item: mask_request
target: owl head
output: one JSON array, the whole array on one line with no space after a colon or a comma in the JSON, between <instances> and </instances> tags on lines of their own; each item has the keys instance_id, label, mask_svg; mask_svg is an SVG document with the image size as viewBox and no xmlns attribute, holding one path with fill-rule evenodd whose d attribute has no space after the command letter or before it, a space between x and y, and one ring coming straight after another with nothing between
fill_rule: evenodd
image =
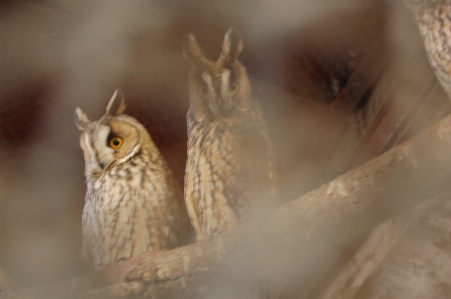
<instances>
[{"instance_id":1,"label":"owl head","mask_svg":"<svg viewBox=\"0 0 451 299\"><path fill-rule=\"evenodd\" d=\"M193 34L189 33L185 36L182 49L183 56L193 66L189 75L189 86L190 112L196 121L202 121L209 118L216 118L227 117L231 115L236 111L246 111L250 109L251 103L251 91L248 77L245 68L237 59L243 48L243 43L239 33L236 28L230 27L225 35L220 56L216 61L209 60L204 55Z\"/></svg>"},{"instance_id":2,"label":"owl head","mask_svg":"<svg viewBox=\"0 0 451 299\"><path fill-rule=\"evenodd\" d=\"M128 161L136 155L142 150L143 145L152 144L150 136L146 129L134 118L123 114L125 107L125 100L121 90L117 88L107 106L105 114L97 121L90 121L85 113L78 107L76 109L74 113L74 119L76 127L82 131L80 139L80 145L84 153L85 163L85 174L87 178L95 178L100 176L106 171Z\"/></svg>"}]
</instances>

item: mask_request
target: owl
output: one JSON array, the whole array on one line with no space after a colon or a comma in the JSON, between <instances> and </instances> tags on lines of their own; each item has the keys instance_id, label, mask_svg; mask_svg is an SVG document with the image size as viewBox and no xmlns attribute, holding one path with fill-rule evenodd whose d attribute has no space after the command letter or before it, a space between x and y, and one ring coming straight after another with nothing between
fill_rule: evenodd
<instances>
[{"instance_id":1,"label":"owl","mask_svg":"<svg viewBox=\"0 0 451 299\"><path fill-rule=\"evenodd\" d=\"M190 224L179 188L170 169L146 129L134 118L124 114L125 104L123 92L116 90L107 106L105 114L97 121L90 121L80 108L76 108L74 118L77 128L81 130L80 145L84 153L86 182L87 189L82 219L82 256L94 270L99 270L113 265L145 252L157 250L170 249L186 243L190 236Z\"/></svg>"},{"instance_id":2,"label":"owl","mask_svg":"<svg viewBox=\"0 0 451 299\"><path fill-rule=\"evenodd\" d=\"M222 53L217 61L208 60L203 54L194 35L190 33L185 36L182 51L186 60L193 65L189 75L189 107L187 115L188 139L188 155L185 176L185 202L189 217L199 239L230 230L243 222L251 219L274 204L277 198L276 178L272 158L271 144L259 103L252 98L251 89L246 69L237 59L243 48L243 42L236 28L230 28L225 35L222 46Z\"/></svg>"},{"instance_id":3,"label":"owl","mask_svg":"<svg viewBox=\"0 0 451 299\"><path fill-rule=\"evenodd\" d=\"M451 50L451 32L449 28L451 27L451 0L403 0L413 13L421 34L429 60L439 82L444 89L451 100L451 58L450 54Z\"/></svg>"}]
</instances>

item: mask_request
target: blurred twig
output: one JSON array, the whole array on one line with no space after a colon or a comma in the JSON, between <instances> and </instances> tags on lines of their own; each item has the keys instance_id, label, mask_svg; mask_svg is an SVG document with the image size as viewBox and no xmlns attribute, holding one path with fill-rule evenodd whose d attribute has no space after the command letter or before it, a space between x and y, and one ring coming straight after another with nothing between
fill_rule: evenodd
<instances>
[{"instance_id":1,"label":"blurred twig","mask_svg":"<svg viewBox=\"0 0 451 299\"><path fill-rule=\"evenodd\" d=\"M376 270L377 270L400 240L408 229L412 229L412 223L416 223L420 217L428 217L431 210L436 209L447 211L445 207L451 202L451 193L449 190L416 206L407 213L402 214L386 221L374 229L362 246L331 284L327 288L321 299L344 299L353 298ZM435 213L433 217L437 223L437 216ZM422 241L427 242L427 240Z\"/></svg>"},{"instance_id":2,"label":"blurred twig","mask_svg":"<svg viewBox=\"0 0 451 299\"><path fill-rule=\"evenodd\" d=\"M1 269L0 270L0 294L7 293L11 291L12 290L19 288L19 285L13 280Z\"/></svg>"},{"instance_id":3,"label":"blurred twig","mask_svg":"<svg viewBox=\"0 0 451 299\"><path fill-rule=\"evenodd\" d=\"M146 253L131 260L105 271L73 279L37 289L27 298L80 298L84 293L85 298L187 298L194 297L210 292L207 281L219 273L224 277L232 277L253 269L252 275L257 279L262 278L273 272L295 267L302 269L303 265L320 256L322 248L343 246L353 238L368 231L383 221L408 209L448 188L451 174L451 117L449 116L420 135L326 184L282 206L260 224L246 225L239 229L226 233L211 240L205 241L168 251Z\"/></svg>"},{"instance_id":4,"label":"blurred twig","mask_svg":"<svg viewBox=\"0 0 451 299\"><path fill-rule=\"evenodd\" d=\"M0 298L6 298L10 299L17 298L21 298L28 295L28 290L24 289L21 288L19 284L15 281L0 268Z\"/></svg>"}]
</instances>

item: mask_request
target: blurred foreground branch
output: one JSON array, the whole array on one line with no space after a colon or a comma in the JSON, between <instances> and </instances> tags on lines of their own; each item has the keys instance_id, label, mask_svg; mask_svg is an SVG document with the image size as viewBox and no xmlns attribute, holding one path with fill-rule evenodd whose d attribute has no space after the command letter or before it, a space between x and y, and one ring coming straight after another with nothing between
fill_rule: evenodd
<instances>
[{"instance_id":1,"label":"blurred foreground branch","mask_svg":"<svg viewBox=\"0 0 451 299\"><path fill-rule=\"evenodd\" d=\"M448 188L451 175L451 116L449 116L420 135L326 184L282 206L270 216L209 240L168 251L146 253L108 270L76 278L33 290L26 298L198 298L201 294L213 298L220 295L220 289L234 292L229 298L254 281L275 273L281 274L288 269L304 269L306 277L326 252L332 248L342 248L355 237L368 232L381 222L408 209Z\"/></svg>"},{"instance_id":2,"label":"blurred foreground branch","mask_svg":"<svg viewBox=\"0 0 451 299\"><path fill-rule=\"evenodd\" d=\"M450 294L445 290L450 286L449 276L451 272L450 263L443 260L442 255L449 258L451 236L449 236L451 215L451 191L447 190L439 195L417 205L408 211L386 221L374 229L353 257L327 287L320 299L340 299L361 298L362 294L368 298L382 293L388 298L415 298L417 294L426 291L430 296L421 298L448 298ZM430 279L426 279L419 274L416 267L406 267L404 263L395 263L400 260L406 261L413 261L432 274L440 264L439 275L430 275ZM413 288L412 281L421 281L421 287ZM443 297L437 294L448 293ZM386 272L397 273L390 275Z\"/></svg>"},{"instance_id":3,"label":"blurred foreground branch","mask_svg":"<svg viewBox=\"0 0 451 299\"><path fill-rule=\"evenodd\" d=\"M8 298L12 296L16 291L20 290L20 285L16 282L8 275L1 269L0 270L0 298L4 298L4 297Z\"/></svg>"}]
</instances>

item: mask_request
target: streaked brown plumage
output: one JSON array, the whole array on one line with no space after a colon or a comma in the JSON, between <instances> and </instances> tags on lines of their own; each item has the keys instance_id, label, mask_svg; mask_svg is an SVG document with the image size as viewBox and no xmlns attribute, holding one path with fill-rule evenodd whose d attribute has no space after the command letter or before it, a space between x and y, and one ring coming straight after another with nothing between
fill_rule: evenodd
<instances>
[{"instance_id":1,"label":"streaked brown plumage","mask_svg":"<svg viewBox=\"0 0 451 299\"><path fill-rule=\"evenodd\" d=\"M193 34L188 34L185 38L183 49L184 57L193 65L189 77L189 92L190 106L187 114L188 132L188 157L185 178L185 200L189 216L198 236L202 237L230 230L242 222L248 220L261 209L268 206L276 197L276 187L271 145L263 119L260 105L252 98L250 85L245 68L237 59L243 47L242 39L236 29L230 28L226 33L222 47L222 53L217 61L208 60L203 54Z\"/></svg>"},{"instance_id":2,"label":"streaked brown plumage","mask_svg":"<svg viewBox=\"0 0 451 299\"><path fill-rule=\"evenodd\" d=\"M432 67L441 85L451 100L451 0L404 0L407 5L412 11L418 26Z\"/></svg>"},{"instance_id":3,"label":"streaked brown plumage","mask_svg":"<svg viewBox=\"0 0 451 299\"><path fill-rule=\"evenodd\" d=\"M387 221L374 230L350 262L341 272L327 289L322 299L337 298L361 299L366 298L451 298L451 284L449 278L451 274L451 197L449 191L416 207L409 213ZM429 61L440 84L451 100L451 0L404 0L405 4L409 7L413 14L421 35Z\"/></svg>"},{"instance_id":4,"label":"streaked brown plumage","mask_svg":"<svg viewBox=\"0 0 451 299\"><path fill-rule=\"evenodd\" d=\"M325 289L321 299L345 299L387 298L400 299L409 298L434 299L451 298L451 195L448 191L415 207L410 211L384 222L374 229L353 257L334 279L330 285ZM421 34L430 63L440 84L451 99L451 0L403 0L413 13Z\"/></svg>"},{"instance_id":5,"label":"streaked brown plumage","mask_svg":"<svg viewBox=\"0 0 451 299\"><path fill-rule=\"evenodd\" d=\"M109 103L105 114L97 121L90 121L80 108L76 109L74 116L77 127L83 131L80 138L80 144L84 152L87 190L82 222L83 237L82 244L82 256L93 269L99 270L148 251L174 248L187 242L190 237L190 226L179 188L167 164L145 128L135 118L122 114L125 108L124 98L121 91L117 89Z\"/></svg>"}]
</instances>

